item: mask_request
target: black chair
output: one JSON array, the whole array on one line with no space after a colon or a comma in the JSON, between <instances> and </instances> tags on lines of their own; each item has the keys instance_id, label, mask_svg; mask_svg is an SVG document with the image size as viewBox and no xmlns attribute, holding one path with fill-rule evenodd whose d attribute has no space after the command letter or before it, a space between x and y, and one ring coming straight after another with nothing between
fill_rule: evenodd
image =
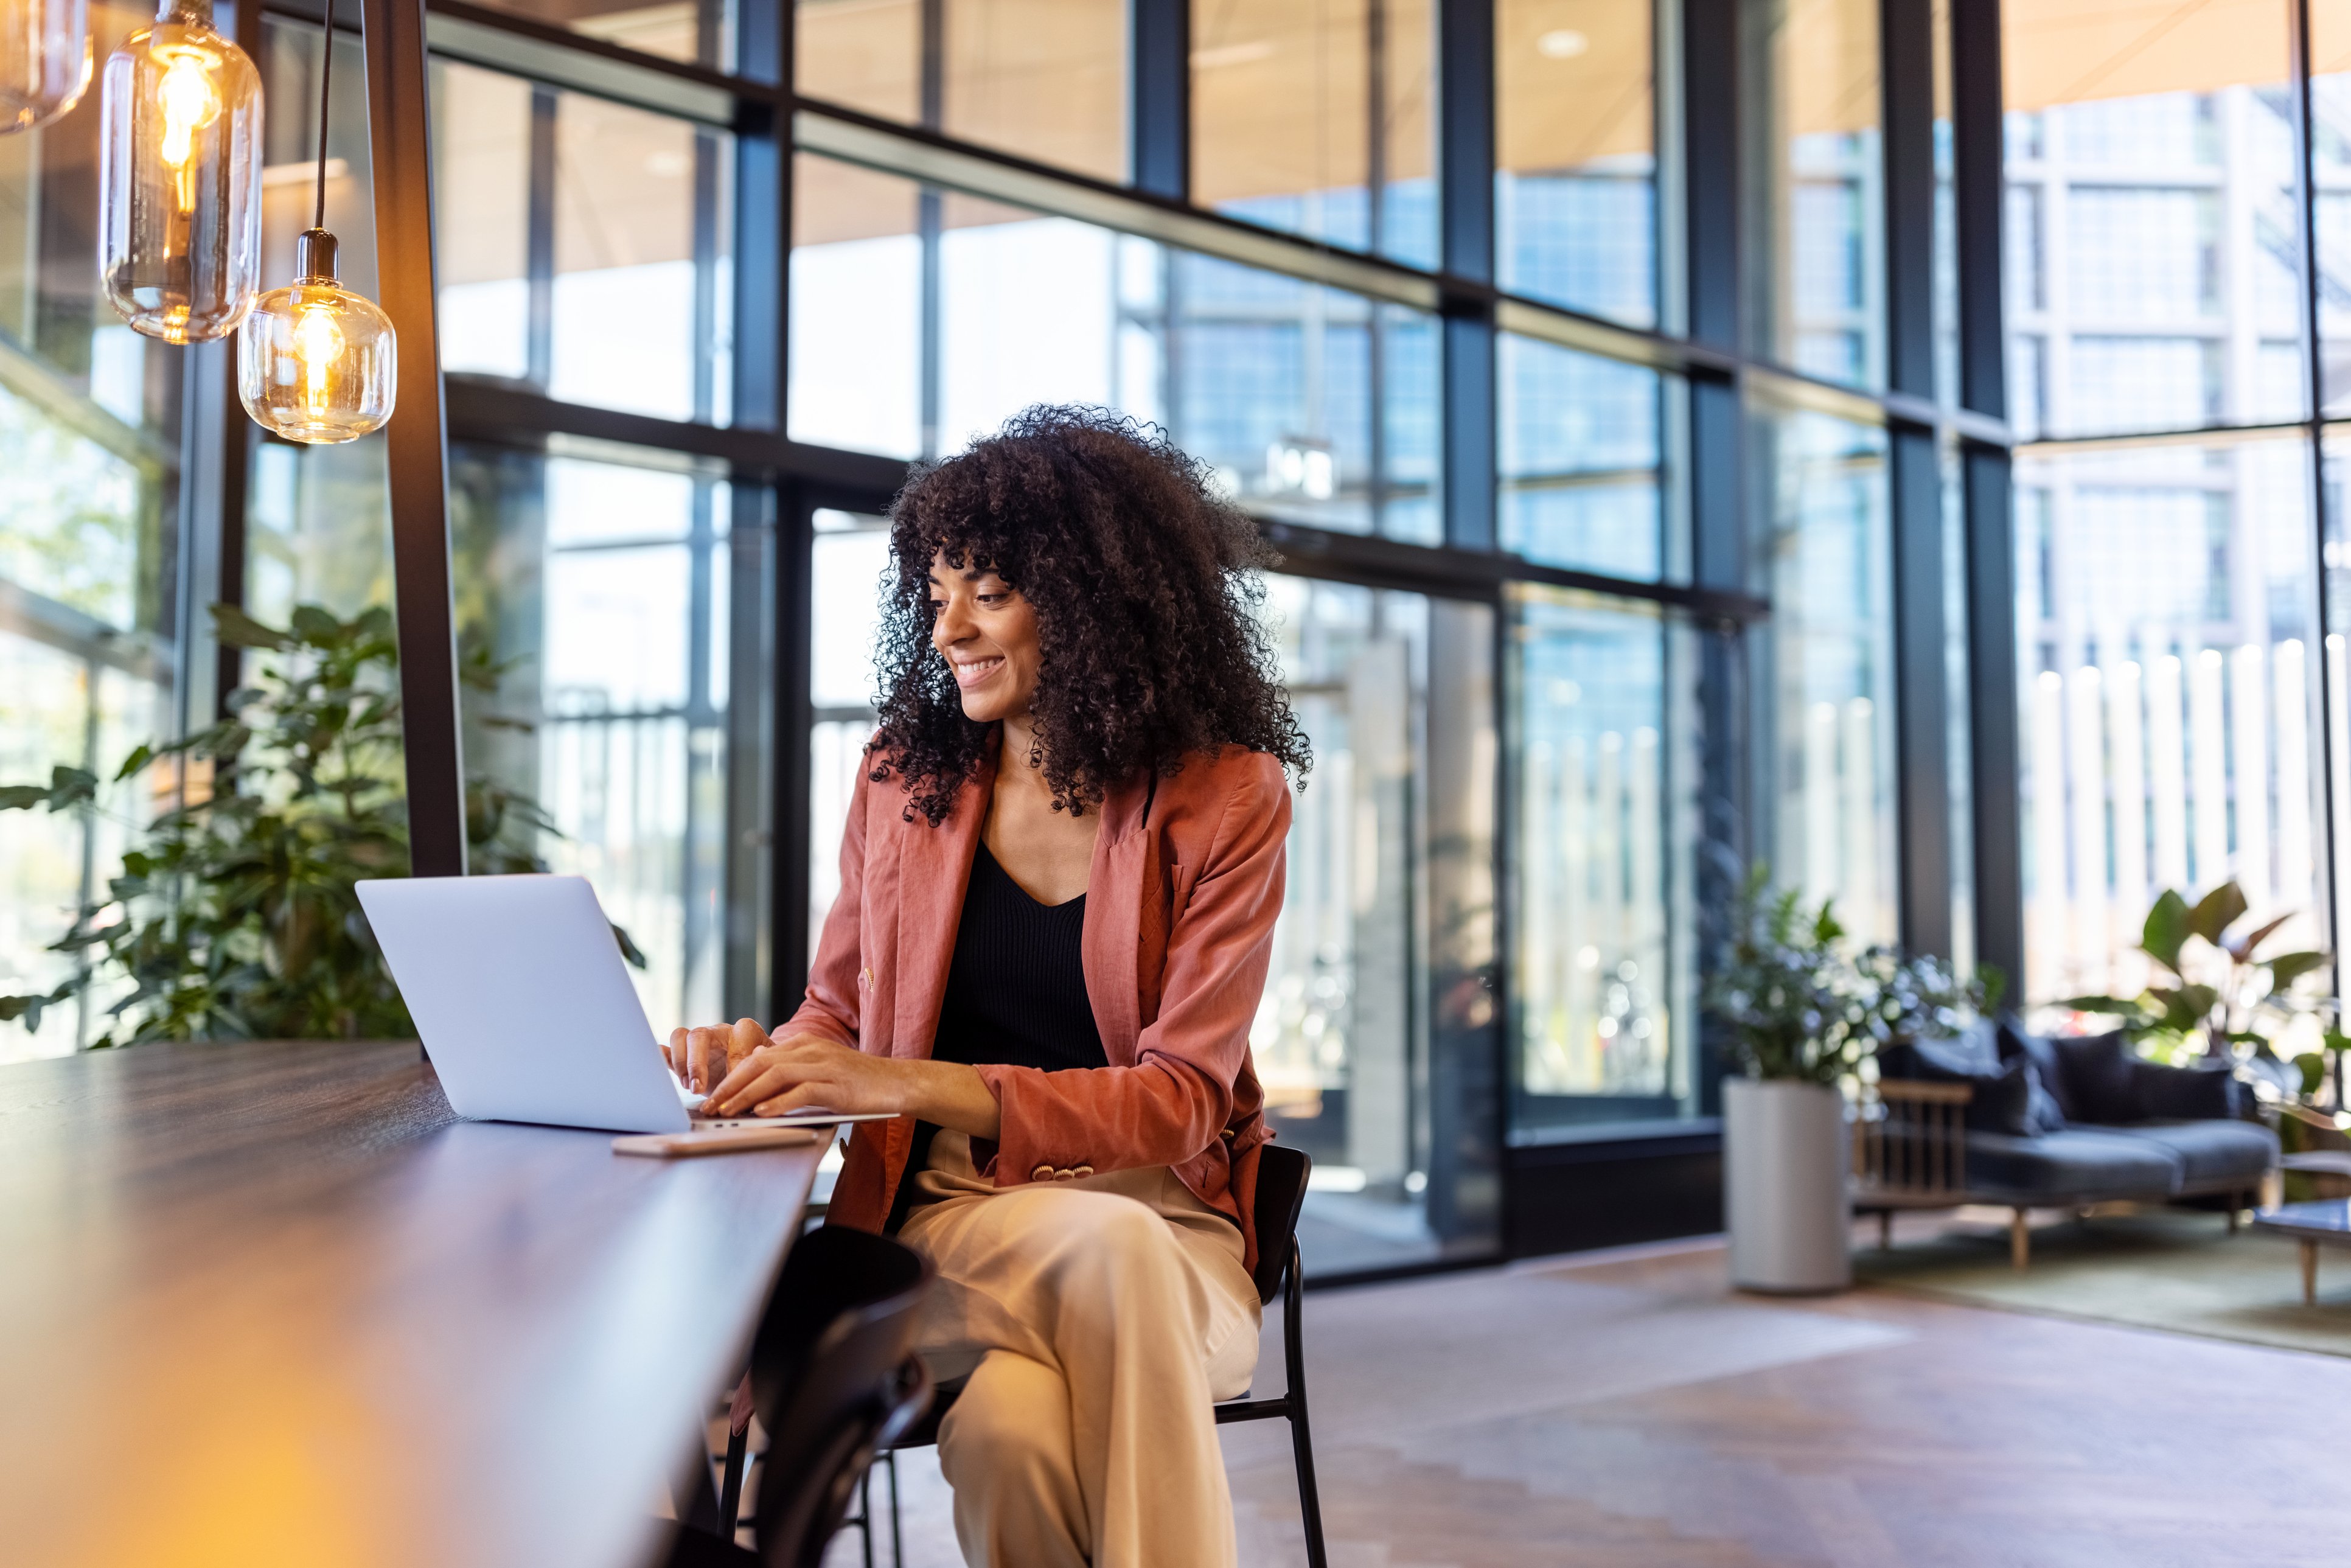
<instances>
[{"instance_id":1,"label":"black chair","mask_svg":"<svg viewBox=\"0 0 2351 1568\"><path fill-rule=\"evenodd\" d=\"M912 1352L917 1312L932 1275L927 1262L894 1239L830 1228L796 1242L755 1340L750 1376L753 1407L768 1436L754 1508L755 1553L737 1546L732 1540L742 1470L742 1434L735 1434L714 1532L684 1525L673 1541L669 1568L817 1568L875 1454L917 1421L932 1397L929 1376Z\"/></svg>"},{"instance_id":2,"label":"black chair","mask_svg":"<svg viewBox=\"0 0 2351 1568\"><path fill-rule=\"evenodd\" d=\"M1310 1568L1328 1568L1309 1424L1301 1337L1302 1270L1296 1232L1312 1161L1302 1151L1270 1144L1260 1147L1255 1211L1259 1251L1254 1280L1264 1305L1281 1296L1286 1385L1284 1394L1273 1398L1231 1400L1212 1406L1217 1425L1284 1417L1290 1424ZM898 1535L893 1450L935 1444L940 1422L961 1391L959 1383L938 1388L927 1412L893 1440L882 1446L881 1458L893 1468L891 1490L893 1537Z\"/></svg>"}]
</instances>

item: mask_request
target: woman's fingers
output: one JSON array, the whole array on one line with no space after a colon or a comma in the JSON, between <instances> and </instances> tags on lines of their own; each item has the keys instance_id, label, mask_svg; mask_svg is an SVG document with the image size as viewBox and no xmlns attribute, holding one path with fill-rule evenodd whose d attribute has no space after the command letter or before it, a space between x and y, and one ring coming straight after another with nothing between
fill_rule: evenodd
<instances>
[{"instance_id":1,"label":"woman's fingers","mask_svg":"<svg viewBox=\"0 0 2351 1568\"><path fill-rule=\"evenodd\" d=\"M735 1066L771 1042L767 1031L753 1019L747 1017L738 1019L732 1028L726 1055L726 1070L730 1073Z\"/></svg>"},{"instance_id":2,"label":"woman's fingers","mask_svg":"<svg viewBox=\"0 0 2351 1568\"><path fill-rule=\"evenodd\" d=\"M690 1049L691 1072L689 1086L694 1092L707 1092L715 1082L725 1076L728 1065L725 1042L732 1031L712 1027L698 1027L693 1030Z\"/></svg>"},{"instance_id":3,"label":"woman's fingers","mask_svg":"<svg viewBox=\"0 0 2351 1568\"><path fill-rule=\"evenodd\" d=\"M716 1098L721 1114L741 1114L745 1108L800 1086L805 1080L791 1064L755 1059L737 1073L746 1081L730 1090L724 1084Z\"/></svg>"},{"instance_id":4,"label":"woman's fingers","mask_svg":"<svg viewBox=\"0 0 2351 1568\"><path fill-rule=\"evenodd\" d=\"M780 1095L758 1101L751 1106L751 1114L761 1117L774 1117L809 1107L826 1104L825 1086L814 1081L799 1082Z\"/></svg>"},{"instance_id":5,"label":"woman's fingers","mask_svg":"<svg viewBox=\"0 0 2351 1568\"><path fill-rule=\"evenodd\" d=\"M682 1026L674 1030L668 1040L659 1045L665 1065L683 1080L685 1069L685 1048L690 1030Z\"/></svg>"}]
</instances>

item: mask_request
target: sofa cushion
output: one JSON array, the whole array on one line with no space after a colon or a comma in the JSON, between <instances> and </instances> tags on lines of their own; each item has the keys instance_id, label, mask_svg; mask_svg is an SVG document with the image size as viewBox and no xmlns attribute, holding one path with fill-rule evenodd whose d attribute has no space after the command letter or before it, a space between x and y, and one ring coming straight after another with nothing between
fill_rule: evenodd
<instances>
[{"instance_id":1,"label":"sofa cushion","mask_svg":"<svg viewBox=\"0 0 2351 1568\"><path fill-rule=\"evenodd\" d=\"M2000 1077L1979 1086L1967 1121L1970 1128L2028 1137L2064 1130L2066 1124L2054 1099L2042 1084L2038 1071L2030 1059L2021 1055L2008 1061Z\"/></svg>"},{"instance_id":2,"label":"sofa cushion","mask_svg":"<svg viewBox=\"0 0 2351 1568\"><path fill-rule=\"evenodd\" d=\"M1966 1138L1966 1176L1970 1188L1991 1194L2084 1200L2166 1197L2179 1190L2185 1177L2182 1158L2156 1140L2111 1131L2071 1128L2030 1138L1971 1130Z\"/></svg>"},{"instance_id":3,"label":"sofa cushion","mask_svg":"<svg viewBox=\"0 0 2351 1568\"><path fill-rule=\"evenodd\" d=\"M1995 1028L1989 1020L1980 1020L1953 1037L1892 1043L1878 1052L1879 1080L1965 1082L1974 1091L1964 1115L1969 1128L2023 1136L2055 1130L2063 1124L2062 1116L2026 1058L2001 1058Z\"/></svg>"},{"instance_id":4,"label":"sofa cushion","mask_svg":"<svg viewBox=\"0 0 2351 1568\"><path fill-rule=\"evenodd\" d=\"M2235 1118L2244 1113L2250 1095L2229 1066L2172 1067L2141 1059L2133 1064L2133 1097L2137 1113L2131 1120L2179 1121Z\"/></svg>"},{"instance_id":5,"label":"sofa cushion","mask_svg":"<svg viewBox=\"0 0 2351 1568\"><path fill-rule=\"evenodd\" d=\"M2274 1132L2256 1123L2220 1119L2176 1122L2153 1122L2100 1131L2150 1142L2165 1148L2182 1163L2185 1185L2201 1187L2239 1181L2249 1190L2280 1160L2280 1142Z\"/></svg>"},{"instance_id":6,"label":"sofa cushion","mask_svg":"<svg viewBox=\"0 0 2351 1568\"><path fill-rule=\"evenodd\" d=\"M2120 1030L2099 1035L2057 1038L2053 1040L2068 1096L2074 1109L2066 1116L2069 1122L2111 1124L2142 1120L2134 1068L2138 1059Z\"/></svg>"},{"instance_id":7,"label":"sofa cushion","mask_svg":"<svg viewBox=\"0 0 2351 1568\"><path fill-rule=\"evenodd\" d=\"M2066 1122L2077 1120L2078 1111L2064 1080L2054 1040L2028 1032L2014 1014L2003 1015L1998 1026L1999 1051L2003 1058L2022 1056L2031 1061L2043 1088L2053 1100L2062 1119Z\"/></svg>"}]
</instances>

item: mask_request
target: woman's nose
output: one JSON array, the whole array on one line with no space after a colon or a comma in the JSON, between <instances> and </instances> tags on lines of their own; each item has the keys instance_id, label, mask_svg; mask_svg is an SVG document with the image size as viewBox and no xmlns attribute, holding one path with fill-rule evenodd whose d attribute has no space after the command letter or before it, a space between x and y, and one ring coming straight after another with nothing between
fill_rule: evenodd
<instances>
[{"instance_id":1,"label":"woman's nose","mask_svg":"<svg viewBox=\"0 0 2351 1568\"><path fill-rule=\"evenodd\" d=\"M967 620L962 607L951 597L943 603L935 618L932 639L935 646L943 650L970 634Z\"/></svg>"}]
</instances>

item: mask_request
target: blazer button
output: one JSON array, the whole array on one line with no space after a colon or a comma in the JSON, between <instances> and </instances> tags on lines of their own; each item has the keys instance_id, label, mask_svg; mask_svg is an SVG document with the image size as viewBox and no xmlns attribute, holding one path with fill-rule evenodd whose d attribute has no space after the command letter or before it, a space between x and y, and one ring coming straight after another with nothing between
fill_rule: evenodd
<instances>
[{"instance_id":1,"label":"blazer button","mask_svg":"<svg viewBox=\"0 0 2351 1568\"><path fill-rule=\"evenodd\" d=\"M1081 1165L1073 1169L1071 1174L1078 1178L1089 1177L1094 1174L1094 1168L1088 1165Z\"/></svg>"},{"instance_id":2,"label":"blazer button","mask_svg":"<svg viewBox=\"0 0 2351 1568\"><path fill-rule=\"evenodd\" d=\"M1057 1173L1050 1166L1040 1165L1032 1173L1031 1177L1032 1181L1045 1181L1054 1179Z\"/></svg>"}]
</instances>

